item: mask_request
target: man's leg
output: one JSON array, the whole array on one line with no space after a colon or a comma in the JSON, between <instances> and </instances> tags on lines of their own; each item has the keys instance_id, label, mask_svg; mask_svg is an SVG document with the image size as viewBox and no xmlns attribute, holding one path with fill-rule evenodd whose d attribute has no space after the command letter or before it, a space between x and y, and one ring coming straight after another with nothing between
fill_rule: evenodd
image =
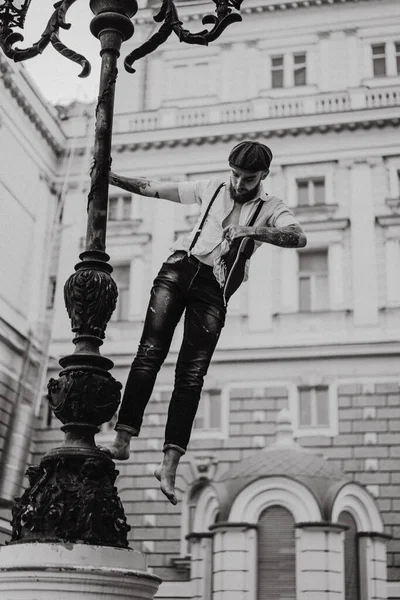
<instances>
[{"instance_id":1,"label":"man's leg","mask_svg":"<svg viewBox=\"0 0 400 600\"><path fill-rule=\"evenodd\" d=\"M145 409L152 393L158 372L168 353L175 328L181 317L185 306L179 287L180 272L172 265L164 265L155 279L146 316L143 332L137 354L132 364L123 396L117 423L115 428L117 433L113 445L105 450L114 458L122 460L129 458L130 437L139 435Z\"/></svg>"},{"instance_id":2,"label":"man's leg","mask_svg":"<svg viewBox=\"0 0 400 600\"><path fill-rule=\"evenodd\" d=\"M214 307L209 307L195 303L189 305L186 310L183 340L176 367L174 389L169 407L165 438L164 453L164 460L155 473L161 484L161 489L173 505L177 503L174 489L176 472L179 460L186 451L197 410L204 379L224 323L224 310L220 311Z\"/></svg>"}]
</instances>

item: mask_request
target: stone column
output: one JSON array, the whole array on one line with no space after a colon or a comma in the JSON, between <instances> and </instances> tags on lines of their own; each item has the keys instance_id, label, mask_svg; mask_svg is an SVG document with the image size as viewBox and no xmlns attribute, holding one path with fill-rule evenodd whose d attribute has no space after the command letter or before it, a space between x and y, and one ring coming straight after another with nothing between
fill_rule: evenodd
<instances>
[{"instance_id":1,"label":"stone column","mask_svg":"<svg viewBox=\"0 0 400 600\"><path fill-rule=\"evenodd\" d=\"M210 532L193 533L188 536L191 543L191 580L193 587L193 591L192 600L213 600L212 596L213 556L213 540L214 534Z\"/></svg>"},{"instance_id":2,"label":"stone column","mask_svg":"<svg viewBox=\"0 0 400 600\"><path fill-rule=\"evenodd\" d=\"M345 600L344 579L344 532L346 527L341 525L322 522L323 523L304 523L296 526L296 557L297 579L297 600Z\"/></svg>"},{"instance_id":3,"label":"stone column","mask_svg":"<svg viewBox=\"0 0 400 600\"><path fill-rule=\"evenodd\" d=\"M238 523L222 522L211 526L210 530L214 532L213 573L213 600L256 600L256 576L257 566L255 549L256 545L255 529L257 525L246 523Z\"/></svg>"},{"instance_id":4,"label":"stone column","mask_svg":"<svg viewBox=\"0 0 400 600\"><path fill-rule=\"evenodd\" d=\"M387 570L386 547L387 541L390 537L381 533L369 532L361 532L359 536L360 578L360 595L363 600L387 600Z\"/></svg>"}]
</instances>

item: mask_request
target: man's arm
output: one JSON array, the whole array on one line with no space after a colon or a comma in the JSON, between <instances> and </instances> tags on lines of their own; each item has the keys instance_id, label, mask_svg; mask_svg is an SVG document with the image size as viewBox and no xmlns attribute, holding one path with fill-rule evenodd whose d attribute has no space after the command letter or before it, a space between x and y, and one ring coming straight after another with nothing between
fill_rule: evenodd
<instances>
[{"instance_id":1,"label":"man's arm","mask_svg":"<svg viewBox=\"0 0 400 600\"><path fill-rule=\"evenodd\" d=\"M288 248L301 248L306 246L307 240L304 232L299 223L295 222L281 227L249 227L238 225L230 225L224 229L224 237L230 242L245 237L253 238L254 240L272 244L276 246Z\"/></svg>"},{"instance_id":2,"label":"man's arm","mask_svg":"<svg viewBox=\"0 0 400 600\"><path fill-rule=\"evenodd\" d=\"M149 197L160 198L179 203L180 199L178 188L178 183L174 182L161 182L152 180L142 177L130 178L119 176L110 171L109 176L109 180L110 184L121 188L130 192Z\"/></svg>"}]
</instances>

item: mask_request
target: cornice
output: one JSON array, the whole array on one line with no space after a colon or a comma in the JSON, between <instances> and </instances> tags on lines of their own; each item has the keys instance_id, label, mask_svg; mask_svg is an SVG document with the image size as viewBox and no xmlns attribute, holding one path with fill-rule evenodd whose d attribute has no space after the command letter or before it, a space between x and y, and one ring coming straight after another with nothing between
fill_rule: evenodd
<instances>
[{"instance_id":1,"label":"cornice","mask_svg":"<svg viewBox=\"0 0 400 600\"><path fill-rule=\"evenodd\" d=\"M284 1L279 0L261 4L256 3L252 6L242 6L241 11L242 14L256 14L277 12L281 12L289 10L313 8L313 7L322 8L327 6L348 4L352 3L371 2L377 0L288 0ZM204 14L204 3L199 3L194 13L180 15L181 20L184 22L199 20ZM142 24L154 23L153 14L148 14L144 15L139 13L136 22ZM184 7L177 5L180 10L188 7L187 3ZM147 12L153 7L146 7L143 12Z\"/></svg>"},{"instance_id":2,"label":"cornice","mask_svg":"<svg viewBox=\"0 0 400 600\"><path fill-rule=\"evenodd\" d=\"M59 143L44 124L41 118L21 91L18 86L14 81L10 67L0 55L0 77L3 82L5 88L8 89L11 95L14 99L19 107L28 118L57 156L64 154L64 146Z\"/></svg>"},{"instance_id":3,"label":"cornice","mask_svg":"<svg viewBox=\"0 0 400 600\"><path fill-rule=\"evenodd\" d=\"M387 127L399 127L400 123L400 117L393 117L385 119L374 119L359 121L351 121L342 123L311 125L283 128L267 130L263 129L255 131L249 130L245 132L237 133L233 132L219 135L211 134L190 137L184 136L180 138L169 139L138 142L115 143L113 147L113 151L119 153L130 151L130 152L154 149L208 145L212 145L219 142L231 142L240 141L244 139L267 139L272 138L295 137L301 135L305 135L310 136L315 134L338 133L348 131L377 129L381 129ZM84 153L83 145L79 152Z\"/></svg>"}]
</instances>

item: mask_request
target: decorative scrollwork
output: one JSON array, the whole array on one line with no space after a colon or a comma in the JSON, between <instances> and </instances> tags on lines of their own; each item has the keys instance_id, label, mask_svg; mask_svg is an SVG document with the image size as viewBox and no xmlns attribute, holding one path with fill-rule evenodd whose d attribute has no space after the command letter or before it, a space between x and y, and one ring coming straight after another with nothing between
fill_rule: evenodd
<instances>
[{"instance_id":1,"label":"decorative scrollwork","mask_svg":"<svg viewBox=\"0 0 400 600\"><path fill-rule=\"evenodd\" d=\"M72 370L62 373L58 380L50 379L48 386L48 399L55 416L64 424L69 422L93 424L97 426L110 420L117 410L120 400L121 383L117 381L112 377L82 370Z\"/></svg>"},{"instance_id":2,"label":"decorative scrollwork","mask_svg":"<svg viewBox=\"0 0 400 600\"><path fill-rule=\"evenodd\" d=\"M128 55L124 61L125 69L130 73L134 73L133 63L154 51L169 38L172 32L175 32L181 42L191 44L206 45L218 38L225 29L231 24L235 22L240 22L243 18L237 13L232 13L232 7L240 11L241 0L213 0L216 5L216 15L205 15L202 20L203 25L214 25L210 31L206 29L196 33L192 33L188 30L183 28L182 23L179 19L178 12L173 0L163 0L160 10L153 18L155 22L162 23L160 29L143 44Z\"/></svg>"},{"instance_id":3,"label":"decorative scrollwork","mask_svg":"<svg viewBox=\"0 0 400 600\"><path fill-rule=\"evenodd\" d=\"M0 24L0 45L6 56L17 62L23 61L35 57L43 52L50 42L55 50L68 59L81 65L82 70L78 77L86 77L90 74L91 66L88 60L80 54L66 47L60 40L58 36L59 28L68 29L72 26L65 21L66 14L68 10L76 0L60 0L54 5L55 10L50 19L45 30L39 40L30 47L23 49L13 47L15 43L25 40L20 33L14 33L10 26L5 23Z\"/></svg>"},{"instance_id":4,"label":"decorative scrollwork","mask_svg":"<svg viewBox=\"0 0 400 600\"><path fill-rule=\"evenodd\" d=\"M104 340L107 324L115 308L118 295L118 290L116 285L110 274L106 272L92 268L80 268L65 282L64 295L67 311L72 323L72 331L82 335L94 335Z\"/></svg>"},{"instance_id":5,"label":"decorative scrollwork","mask_svg":"<svg viewBox=\"0 0 400 600\"><path fill-rule=\"evenodd\" d=\"M16 502L12 511L12 524L13 530L12 541L27 541L41 539L49 541L105 545L128 548L127 535L130 527L127 523L122 504L114 484L118 474L112 461L93 458L79 458L68 456L60 456L50 459L44 458L39 466L30 467L27 471L30 486Z\"/></svg>"}]
</instances>

